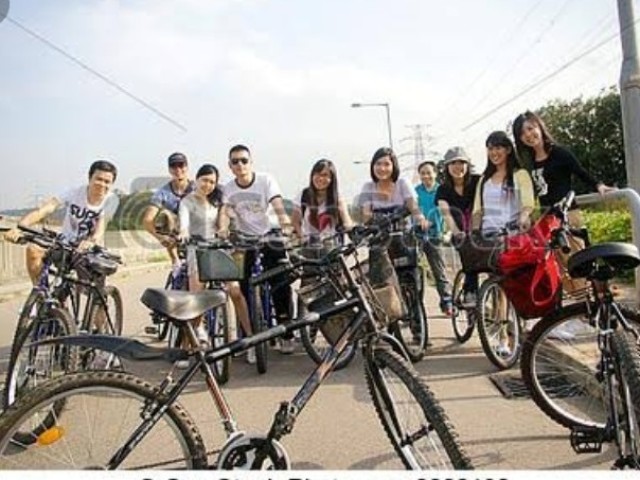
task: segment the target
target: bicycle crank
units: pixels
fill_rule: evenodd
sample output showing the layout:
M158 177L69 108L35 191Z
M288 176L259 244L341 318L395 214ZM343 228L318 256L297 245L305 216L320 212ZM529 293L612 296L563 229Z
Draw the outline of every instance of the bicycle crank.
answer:
M216 468L220 470L286 470L290 469L290 462L286 451L280 442L273 440L269 441L265 436L242 434L232 437L222 449L218 457Z

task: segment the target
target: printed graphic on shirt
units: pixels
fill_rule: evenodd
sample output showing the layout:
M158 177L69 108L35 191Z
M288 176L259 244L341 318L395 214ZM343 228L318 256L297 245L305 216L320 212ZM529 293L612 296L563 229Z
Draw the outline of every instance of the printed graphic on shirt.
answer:
M96 211L80 205L70 204L68 212L72 227L76 232L76 239L84 239L91 235L95 228L102 211Z
M548 186L545 180L543 175L544 171L544 168L537 168L539 169L534 169L532 173L532 177L536 192L537 192L538 196L544 196L548 194Z

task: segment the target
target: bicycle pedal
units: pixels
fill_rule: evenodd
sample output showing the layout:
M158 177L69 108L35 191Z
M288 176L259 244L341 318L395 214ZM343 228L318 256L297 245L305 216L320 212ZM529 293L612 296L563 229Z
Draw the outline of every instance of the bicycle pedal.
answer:
M582 428L578 427L573 429L572 430L570 436L570 442L573 449L577 454L588 453L601 453L604 440L604 433L602 430L595 428Z

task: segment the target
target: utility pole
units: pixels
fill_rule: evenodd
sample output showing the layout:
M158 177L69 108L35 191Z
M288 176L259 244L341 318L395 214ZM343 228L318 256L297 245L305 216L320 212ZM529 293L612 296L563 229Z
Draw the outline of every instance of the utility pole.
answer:
M618 10L623 58L621 69L620 82L621 105L623 125L623 132L625 152L625 161L628 185L640 194L640 70L638 58L638 51L635 30L635 21L632 0L618 0Z
M402 140L413 140L413 154L412 181L417 184L420 181L417 169L419 165L430 157L437 158L437 152L429 150L425 147L434 139L425 132L430 125L424 124L414 124L405 126L409 128L413 131L413 135ZM405 152L402 156L411 154ZM437 164L436 160L433 162Z

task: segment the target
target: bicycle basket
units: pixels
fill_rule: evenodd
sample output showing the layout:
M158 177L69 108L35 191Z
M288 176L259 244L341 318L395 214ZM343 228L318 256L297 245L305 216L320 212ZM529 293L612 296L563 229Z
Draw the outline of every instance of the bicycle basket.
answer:
M383 247L371 247L369 254L369 269L367 275L369 280L364 282L365 292L374 311L375 320L381 328L390 324L407 316L407 309L402 296L398 279L387 249Z
M464 273L496 272L497 262L499 255L504 250L504 242L502 237L488 237L484 235L479 231L473 231L464 237L463 241L456 247L459 253Z
M333 306L336 302L344 297L335 289L341 288L336 282L325 277L313 283L303 286L297 291L300 298L305 304L309 311L320 312ZM334 315L322 321L319 327L322 333L329 343L334 346L342 333L353 319L356 313L353 311L346 311L341 313Z
M237 250L231 252L219 249L196 249L196 256L199 278L201 282L220 281L242 280L244 276L245 251Z
M405 231L399 231L390 233L390 239L388 248L389 256L393 264L397 268L415 268L418 263L418 254L416 237L409 232Z
M115 261L105 257L98 254L87 254L85 257L86 267L94 274L100 276L108 276L114 274L117 270L119 264Z

